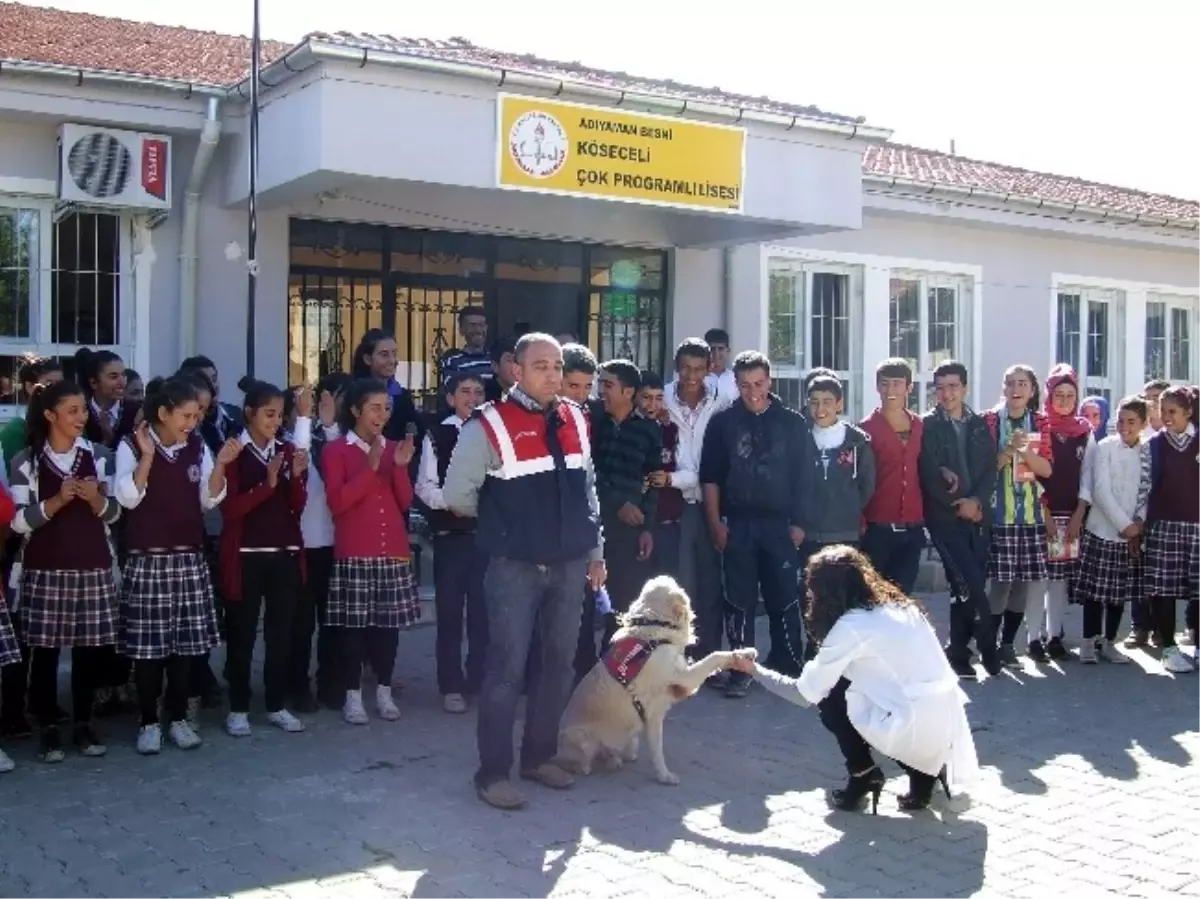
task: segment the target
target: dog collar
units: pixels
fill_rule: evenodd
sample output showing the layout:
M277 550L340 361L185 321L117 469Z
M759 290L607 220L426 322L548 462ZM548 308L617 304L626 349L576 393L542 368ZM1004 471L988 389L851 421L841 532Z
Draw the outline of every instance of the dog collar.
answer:
M641 627L658 627L677 630L679 626L673 623L655 619L638 617L624 620L623 624L626 626Z

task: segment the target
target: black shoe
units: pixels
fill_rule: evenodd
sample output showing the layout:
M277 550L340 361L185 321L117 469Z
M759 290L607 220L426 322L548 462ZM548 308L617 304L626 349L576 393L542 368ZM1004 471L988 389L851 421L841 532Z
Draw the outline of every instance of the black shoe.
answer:
M998 677L1004 670L1004 666L999 656L998 652L994 652L982 659L982 664L989 677Z
M75 725L73 732L73 744L82 755L89 757L99 757L106 754L106 746L89 723L81 723Z
M951 668L956 675L962 680L977 681L978 677L975 669L967 659L958 658L960 659L948 659Z
M921 786L916 786L910 773L910 786L909 791L898 798L898 804L901 811L917 811L927 808L931 800L935 783L940 783L948 801L952 797L948 785L945 767L939 773L936 781L925 778L921 778Z
M337 689L332 687L324 686L317 689L317 699L319 703L329 709L340 711L343 707L346 697L346 691Z
M93 710L93 715L98 718L107 718L116 717L130 712L135 708L135 704L128 697L128 691L123 689L105 688L97 691L95 704Z
M32 736L33 729L24 713L20 712L14 712L0 716L0 738L7 739L23 739Z
M1048 645L1039 640L1030 640L1027 652L1030 658L1039 663L1046 663L1051 657L1048 651Z
M295 712L303 714L310 714L318 711L318 704L311 691L306 688L302 690L293 691L291 701L292 708Z
M51 726L42 729L38 754L42 761L53 764L62 762L66 757L62 747L61 733L58 726Z
M748 694L752 681L752 677L740 672L730 672L727 681L724 694L726 698L735 699L744 699Z
M831 803L837 809L847 811L858 811L863 800L870 794L872 814L877 814L878 799L886 780L884 774L876 765L859 775L851 775L845 788L831 791L830 797Z
M713 690L723 691L727 689L729 681L729 672L719 671L706 678L703 685Z
M1046 644L1046 652L1050 659L1056 661L1068 660L1072 658L1060 637L1054 637Z

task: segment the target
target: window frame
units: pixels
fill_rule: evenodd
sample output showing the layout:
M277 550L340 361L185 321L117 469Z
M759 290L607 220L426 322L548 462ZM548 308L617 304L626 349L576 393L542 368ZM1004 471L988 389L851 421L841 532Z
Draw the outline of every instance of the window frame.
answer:
M1174 385L1196 384L1200 370L1200 354L1197 341L1197 331L1200 326L1200 299L1181 294L1154 291L1147 293L1146 300L1145 320L1148 332L1150 304L1161 304L1164 308L1165 367L1163 373L1150 373L1149 368L1149 355L1147 341L1143 340L1142 368L1145 382L1162 377ZM1183 311L1187 317L1190 331L1189 336L1188 370L1184 377L1176 378L1171 368L1171 348L1175 339L1172 311Z
M0 357L43 356L67 357L74 354L82 344L53 342L54 284L54 233L57 226L54 198L18 193L0 193L0 209L23 209L38 212L37 290L30 298L29 337L8 337L0 334ZM108 214L117 217L117 231L119 270L117 277L117 332L121 343L91 346L91 348L112 350L132 366L137 342L135 331L136 319L131 227L131 220L129 211L81 207L74 207L71 212L86 214ZM20 407L4 403L0 408L0 421L11 418Z
M1089 281L1085 279L1054 279L1052 292L1050 340L1052 364L1066 363L1075 368L1079 380L1081 397L1096 395L1107 396L1111 405L1119 402L1122 397L1125 378L1124 361L1125 320L1127 301L1126 291L1116 286ZM1099 375L1092 372L1088 364L1089 318L1092 304L1106 306L1106 374ZM1078 359L1060 358L1060 308L1063 297L1076 296L1079 301Z
M963 361L969 368L972 364L968 331L971 324L972 293L976 278L966 273L920 270L896 267L888 271L888 300L887 343L890 357L899 355L892 351L891 314L892 286L895 281L919 283L918 323L919 327L918 356L913 367L913 395L916 405L910 400L909 408L919 416L932 408L931 396L934 368L925 368L924 363L929 354L929 294L932 289L952 288L954 292L953 313L954 340L950 358Z

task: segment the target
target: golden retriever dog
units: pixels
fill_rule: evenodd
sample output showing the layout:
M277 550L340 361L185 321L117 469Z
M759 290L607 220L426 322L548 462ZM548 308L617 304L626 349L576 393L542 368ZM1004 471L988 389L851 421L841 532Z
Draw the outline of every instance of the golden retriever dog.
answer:
M637 759L640 734L644 728L657 781L674 786L680 781L666 766L663 750L663 721L673 705L693 695L710 675L733 665L734 652L717 652L689 666L683 650L693 640L693 615L688 595L673 578L661 576L647 582L638 598L621 620L608 652L576 687L561 722L556 761L569 771L587 776L597 763L613 770ZM736 655L754 659L754 649L736 651Z

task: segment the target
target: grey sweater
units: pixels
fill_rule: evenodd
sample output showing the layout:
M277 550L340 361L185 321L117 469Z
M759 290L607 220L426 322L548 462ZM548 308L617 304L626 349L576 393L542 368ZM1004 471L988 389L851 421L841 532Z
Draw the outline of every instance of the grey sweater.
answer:
M869 436L858 427L846 423L844 438L840 445L826 449L818 448L815 432L808 440L805 449L803 504L803 526L806 540L822 544L857 541L860 537L861 514L874 492L876 476L875 459Z

